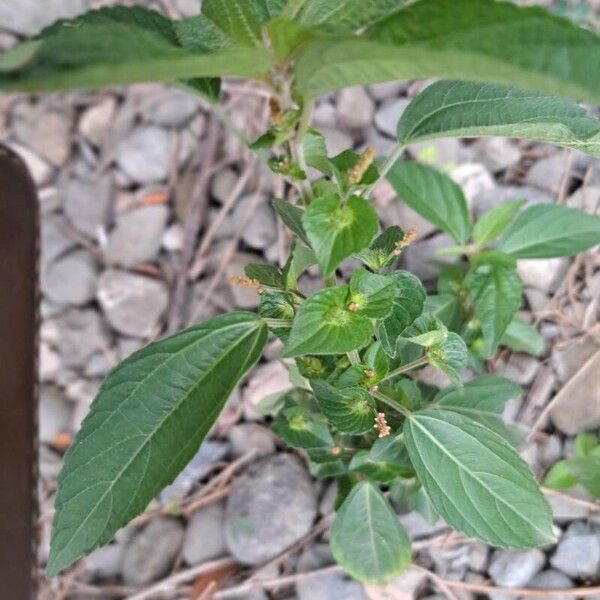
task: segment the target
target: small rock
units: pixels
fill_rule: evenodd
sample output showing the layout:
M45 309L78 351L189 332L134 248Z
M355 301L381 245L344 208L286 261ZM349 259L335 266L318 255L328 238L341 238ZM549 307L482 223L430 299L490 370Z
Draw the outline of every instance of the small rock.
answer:
M251 215L244 228L242 236L243 241L252 248L259 249L265 249L277 240L277 225L275 215L272 209L265 198L259 201L254 207ZM231 222L237 228L245 217L250 206L255 200L254 194L240 198L231 216Z
M402 114L410 102L410 100L406 98L398 98L400 99L391 100L383 103L381 107L377 111L375 115L375 124L378 130L389 137L396 139L397 137L397 124Z
M167 228L162 237L162 247L171 252L178 252L182 250L184 243L185 234L182 225L178 223L175 223Z
M51 444L55 439L58 434L69 431L72 411L72 407L65 397L52 388L45 388L41 391L39 403L39 440L43 443Z
M69 18L84 12L88 7L88 0L51 0L41 3L37 0L19 0L19 10L15 10L15 5L10 2L0 2L0 21L2 28L24 36L30 36L38 33L45 26L60 18Z
M70 109L59 110L54 109L46 110L37 110L32 113L22 122L16 126L19 139L40 156L55 166L60 166L65 163L70 153L72 122L72 113Z
M252 465L239 477L234 481L227 503L226 518L226 539L230 551L241 563L255 565L272 559L309 532L317 513L317 497L311 480L299 459L289 454L276 454L262 459Z
M75 242L68 234L69 225L61 215L55 214L51 214L41 219L41 255L42 269L49 265L62 254L75 247Z
M245 407L245 415L248 420L256 420L260 418L260 414L256 413L256 407L262 402L269 398L280 394L291 389L293 387L289 379L289 375L285 367L278 360L261 365L255 369L243 393L243 400Z
M353 143L353 139L335 127L322 127L319 132L324 136L328 153L328 155L333 157L348 149L352 149Z
M14 142L10 144L10 148L23 160L33 180L38 187L40 187L49 183L53 177L54 171L51 165L37 154L25 146Z
M182 552L183 558L189 565L193 566L209 560L221 557L227 553L224 532L224 506L220 503L213 503L193 513L189 520L185 534Z
M103 176L96 179L63 179L59 184L59 193L62 198L65 212L70 221L78 231L93 239L97 239L105 229L109 214L113 187L112 178L108 176Z
M451 171L451 176L454 181L459 184L470 206L474 205L474 200L480 195L495 189L496 185L494 179L485 166L479 163L463 163Z
M512 353L503 370L500 374L507 378L512 380L522 385L529 385L533 380L540 366L539 360L526 354Z
M232 451L233 457L240 457L252 451L256 452L256 457L261 457L275 452L275 436L271 431L263 426L256 423L241 423L231 428L228 435Z
M112 96L108 96L86 110L82 115L79 124L79 130L94 146L101 146L107 137L107 130L114 118L116 110L116 99Z
M476 217L507 200L523 199L527 200L525 206L541 203L550 203L554 201L552 195L530 186L497 186L497 187L483 191L474 197L473 206L474 212Z
M117 216L115 229L111 232L105 252L106 261L110 264L115 264L126 267L131 267L143 262L150 262L156 259L160 248L169 213L166 205L149 205Z
M99 277L97 297L105 315L113 328L126 335L144 338L150 337L157 332L160 319L168 305L168 291L163 283L146 277L117 270L107 270Z
M403 574L386 585L365 585L365 589L369 600L412 600L420 596L427 583L427 573L412 567Z
M528 184L541 189L549 191L554 194L559 193L568 167L569 161L566 153L561 152L549 157L541 159L534 163L532 167L527 174L525 181Z
M163 128L155 126L150 126L142 128L138 128L120 142L116 151L116 159L119 166L130 179L137 183L146 184L163 181L167 178L170 164L171 144L170 134Z
M548 569L537 574L527 585L527 588L544 590L561 589L572 589L574 586L573 582L561 572L552 569ZM567 600L573 596L553 596L553 600Z
M47 382L53 380L60 370L61 364L60 355L56 352L46 343L42 341L39 346L39 377L42 382Z
M339 93L337 99L337 103L338 119L341 126L350 130L368 128L372 122L374 110L374 103L373 101L362 86L343 88Z
M122 570L125 553L125 545L114 543L99 548L92 552L84 560L86 571L96 578L103 579L111 579L119 576Z
M561 258L541 259L522 259L517 262L517 270L522 279L525 286L535 288L547 294L553 293L558 287L563 280L569 266L569 259L562 257Z
M242 285L236 282L236 277L241 277L245 276L244 267L250 262L262 262L256 260L256 256L248 254L238 254L227 264L226 273L228 283L237 308L253 309L257 307L259 302L259 295L256 288Z
M481 161L491 172L496 173L503 171L519 162L521 156L521 152L514 142L507 138L499 137L494 137L490 138L483 138L478 140L473 144L472 148L477 154Z
M554 494L549 494L548 498L555 521L559 523L569 522L575 519L584 519L589 517L590 513L587 507L583 504L572 502L569 498L562 495ZM589 501L589 495L578 486L568 491L569 496L580 497Z
M313 116L313 123L320 128L325 127L335 128L337 124L337 111L335 106L330 101L322 101L317 104Z
M507 587L523 587L541 570L545 562L545 557L544 553L537 549L525 551L509 551L499 550L495 552L492 558L489 569L489 574L498 586Z
M576 534L565 536L559 543L555 553L550 557L550 563L554 568L571 577L578 578L597 577L600 572L600 538L597 534L588 533L584 534Z
M595 212L595 214L600 215L600 185L584 185L574 192L566 201L567 206L591 213Z
M169 88L159 89L154 93L143 96L141 110L146 119L154 123L167 127L177 128L182 126L193 118L200 108L200 102L194 95L180 90Z
M81 305L85 304L94 298L96 290L96 265L89 253L85 250L77 250L59 258L41 271L41 288L43 293L54 302L61 305Z
M565 343L556 346L552 355L552 364L560 381L565 382L569 380L581 367L584 363L592 357L600 348L600 324L597 324L585 335L572 339Z
M367 88L369 93L375 100L382 101L387 99L396 97L406 90L406 84L403 82L393 82L386 82L368 85Z
M335 503L337 498L338 492L338 485L336 481L332 481L325 489L320 499L318 508L320 516L326 516L335 511Z
M550 414L553 423L563 432L569 435L574 435L583 431L597 429L600 425L600 379L597 375L600 371L600 350L595 355L582 365L580 369L562 388L554 399L554 406Z
M439 269L438 264L452 264L457 262L457 257L453 256L441 256L436 254L437 250L454 245L454 241L446 234L437 234L432 237L417 242L409 246L403 253L402 258L404 268L418 277L423 281L431 282L436 279L439 273Z
M433 140L428 140L411 145L410 150L411 155L421 162L446 170L452 170L456 168L463 157L463 151L459 140L455 138L440 138Z
M538 457L539 455L540 465L545 469L547 469L554 465L562 457L562 445L560 437L557 435L548 435L538 443L539 450Z
M123 579L126 585L144 586L159 579L167 573L173 564L181 547L184 534L182 524L171 518L159 518L152 521L139 533L133 539L126 550L123 563Z
M232 168L219 169L212 179L210 187L211 195L219 204L223 204L229 197L238 182L240 175Z

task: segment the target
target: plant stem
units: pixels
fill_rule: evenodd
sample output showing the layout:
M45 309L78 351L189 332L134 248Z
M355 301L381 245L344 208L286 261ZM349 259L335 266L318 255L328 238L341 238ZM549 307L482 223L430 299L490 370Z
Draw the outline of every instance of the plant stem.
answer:
M337 282L335 274L330 275L324 278L325 282L326 287L335 287L337 286Z
M363 195L366 197L370 196L373 190L382 179L384 179L387 174L392 167L399 159L405 147L404 145L398 144L393 151L388 157L384 163L379 170L379 177L372 184L365 188Z
M402 374L419 367L426 365L428 361L427 357L423 357L401 366L389 372L381 381L382 382L390 379L398 375Z
M263 320L269 327L288 328L292 328L292 321L284 319L267 318L263 318Z
M305 160L303 143L305 135L310 125L310 121L314 105L312 100L305 103L303 106L297 131L292 144L294 149L297 162L300 169L306 173L307 169L306 160ZM310 204L314 196L312 188L308 180L306 179L300 182L306 204Z
M360 364L360 358L359 354L355 349L354 351L348 352L347 355L348 359L349 359L351 364L354 365Z
M378 391L370 390L370 393L376 398L397 412L401 413L404 417L408 417L412 412L394 400L385 395Z

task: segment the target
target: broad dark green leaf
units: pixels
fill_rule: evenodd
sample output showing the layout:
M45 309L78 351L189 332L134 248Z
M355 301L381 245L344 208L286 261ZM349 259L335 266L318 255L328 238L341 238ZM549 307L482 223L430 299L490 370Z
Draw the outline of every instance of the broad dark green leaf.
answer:
M408 452L419 477L434 507L451 526L465 534L496 546L507 548L529 548L554 542L555 538L552 529L552 515L549 505L540 491L529 468L507 442L498 435L463 415L448 411L428 410L412 414L406 421L404 431Z
M459 335L453 332L447 332L445 339L440 343L428 349L427 356L430 364L445 373L456 386L460 387L462 384L461 376L467 365L468 355L468 351L465 343Z
M303 241L308 245L310 245L302 222L303 218L304 210L282 199L275 198L272 202L274 209L281 218L285 225Z
M215 318L151 345L133 355L111 372L103 384L65 459L59 482L51 548L47 571L52 577L82 555L108 541L117 530L146 508L148 504L181 470L194 455L218 416L233 388L260 356L267 339L267 328L256 315L249 313L233 313Z
M473 226L473 240L478 246L482 247L488 244L497 238L514 218L526 200L516 200L504 202L484 213Z
M287 408L281 411L273 427L274 431L291 447L303 449L309 451L321 450L328 453L334 445L334 441L328 428L324 422L316 420L307 408L296 406Z
M365 433L373 428L375 413L375 399L363 388L357 387L350 387L339 389L322 380L312 380L311 384L316 398L323 413L335 428L345 433L360 434Z
M313 97L340 87L393 80L438 77L516 85L537 91L600 102L600 82L589 74L600 71L600 40L594 33L579 28L570 21L553 16L541 8L517 7L511 3L488 0L422 0L410 4L369 28L364 36L322 40L306 44L297 61L297 88L302 94Z
M349 464L349 472L366 474L371 480L383 483L389 483L399 477L414 477L414 472L407 453L406 446L397 440L395 436L391 435L386 437L376 439L370 450L362 450L356 453Z
M426 293L419 279L407 271L396 271L386 276L396 281L396 293L394 298L392 312L379 326L379 336L385 350L391 357L396 355L396 341L403 332L415 319L421 315L425 301Z
M510 323L500 341L500 344L507 347L516 352L522 352L530 354L534 356L539 356L543 354L545 349L546 344L543 337L536 328L522 320L517 316Z
M401 228L397 226L393 226L388 228L375 239L369 248L361 251L354 256L365 264L372 270L376 272L387 266L389 266L398 260L401 249L399 245L404 240L405 234Z
M480 322L485 342L483 351L485 356L491 356L494 352L520 307L522 302L523 284L515 268L497 264L480 266L468 276L466 282L474 309L475 314Z
M465 383L463 389L450 388L440 391L434 399L436 407L463 414L494 431L500 435L513 446L519 447L524 440L523 429L505 424L502 414L507 401L521 396L522 390L518 385L505 378L494 375L485 375Z
M269 70L271 60L265 48L240 48L230 44L226 36L209 22L198 17L194 20L172 21L156 12L138 7L116 6L89 12L75 19L62 21L44 30L38 37L36 50L22 68L0 75L0 89L31 91L67 89L81 87L94 87L148 81L174 82L201 77L214 77L229 75L257 77ZM10 52L23 53L18 47ZM9 56L3 58L4 64L10 60Z
M462 244L466 243L470 234L470 220L467 204L461 188L451 179L446 175L430 167L412 162L400 160L391 168L386 177L400 197L404 201L417 212L440 229L448 233Z
M351 278L350 285L350 300L352 304L352 309L368 317L378 319L383 318L388 316L392 310L396 294L397 284L393 278L371 273L362 268L355 270Z
M373 326L372 320L358 312L353 312L349 307L349 286L340 286L335 288L326 288L315 293L304 302L298 311L291 330L289 339L284 348L284 357L292 357L304 354L341 354L364 347L372 340Z
M500 242L499 249L517 258L548 258L572 255L585 250L600 243L600 217L586 213L582 211L555 204L540 204L529 207L525 210L509 225Z
M585 109L560 97L549 96L514 87L486 83L459 81L440 81L428 87L415 98L403 113L398 125L398 138L403 145L427 139L452 136L461 137L498 136L528 139L563 146L588 153L593 156L600 157L600 121L588 115Z
M244 267L244 271L247 277L251 278L268 287L285 289L286 283L284 275L281 269L273 265L262 263L249 263Z
M378 224L378 217L372 206L363 198L356 196L351 196L346 203L342 203L338 195L315 199L305 211L302 220L308 238L317 258L322 271L325 276L332 274L336 268L344 259L368 246L377 232Z
M382 584L401 574L409 565L411 554L410 541L397 516L393 511L388 502L377 488L369 482L361 482L353 488L340 508L331 529L331 550L338 563L353 577L361 581Z

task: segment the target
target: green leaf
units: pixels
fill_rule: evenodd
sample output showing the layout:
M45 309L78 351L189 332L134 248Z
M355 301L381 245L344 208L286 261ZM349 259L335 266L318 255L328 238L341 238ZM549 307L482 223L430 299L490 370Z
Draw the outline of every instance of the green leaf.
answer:
M488 211L481 216L475 224L473 228L473 240L478 246L482 247L488 244L497 238L514 218L526 200L517 200L504 202Z
M244 267L244 271L247 277L254 279L263 285L275 288L285 289L286 285L285 278L281 269L273 265L262 263L249 263Z
M564 461L569 472L576 478L577 482L588 491L595 498L600 498L600 455L593 455L595 456L571 458Z
M454 237L459 243L463 244L467 242L470 232L470 220L467 204L461 188L451 179L446 175L430 167L411 162L400 160L395 163L386 176L391 185L399 195L408 205L438 228Z
M398 125L398 135L400 143L407 144L438 137L462 137L501 136L528 139L562 146L585 152L593 156L600 157L600 121L588 115L585 109L562 98L537 93L515 87L485 83L458 81L440 81L428 87L415 98L403 113Z
M316 420L308 409L298 406L293 406L285 409L281 411L273 427L274 431L291 447L303 449L309 451L320 450L329 452L334 445L334 441L326 424Z
M424 313L428 313L437 318L450 330L455 330L459 327L461 319L461 307L459 299L454 294L440 294L427 296L423 310Z
M407 419L404 430L409 455L426 492L435 508L450 525L466 535L503 548L529 548L554 542L555 538L552 529L552 515L549 505L540 491L528 466L500 436L466 417L449 411L427 410L412 414Z
M338 430L346 433L359 434L365 433L373 428L375 413L375 400L365 389L358 387L349 387L341 389L337 389L323 380L312 380L311 384L316 398L323 413L332 425Z
M260 47L263 45L261 28L270 18L265 2L260 0L202 0L202 14L208 18L232 39L237 43L241 45Z
M383 268L392 264L397 261L401 250L400 245L403 241L405 237L403 230L397 226L393 226L388 228L374 240L370 247L359 252L354 257L367 265L370 269L377 272Z
M284 293L276 291L267 290L260 295L260 299L258 311L261 317L276 319L291 320L294 318L295 310L292 296L288 293ZM290 327L272 327L271 331L284 342L288 339L290 331Z
M507 347L516 352L523 352L535 356L540 356L544 353L546 344L543 337L536 328L522 320L517 315L510 323L500 341L500 344Z
M421 315L425 301L426 293L419 279L407 271L396 271L386 276L396 281L396 290L391 315L379 324L379 336L385 350L391 357L396 355L396 340L413 321Z
M593 452L599 446L598 438L595 434L589 433L583 433L576 436L574 442L574 449L576 457L586 457L590 456Z
M349 181L349 176L351 171L360 160L360 155L352 150L349 149L342 152L329 160L332 167L340 188L344 191L351 187L362 186L373 184L379 179L379 171L375 163L372 163L366 170L358 183L353 183Z
M336 560L352 577L361 581L373 583L385 583L403 572L409 565L411 556L410 541L399 520L382 494L374 485L368 482L361 482L354 487L340 508L331 529L331 550Z
M272 202L273 207L276 212L281 218L285 225L303 241L308 245L310 245L302 222L303 218L304 210L282 199L274 198Z
M364 363L370 370L374 371L376 380L379 380L387 374L389 370L389 360L388 356L384 350L381 342L377 341L370 345L364 353Z
M389 483L399 477L414 477L414 471L410 462L405 445L399 442L395 436L391 435L386 437L376 439L370 450L361 450L354 455L348 467L350 472L365 474L372 480L382 483ZM373 427L373 419L370 426Z
M372 340L373 326L371 319L349 309L349 289L347 285L334 288L326 288L317 292L308 298L299 308L290 333L290 338L284 348L284 357L292 357L304 354L341 354L364 347Z
M397 11L367 30L365 35L317 41L306 44L297 61L296 85L301 94L312 97L346 86L394 80L437 77L515 85L536 91L598 102L600 98L600 81L589 74L600 71L600 42L598 36L589 31L579 28L570 21L553 16L541 8L517 7L511 3L488 0L422 0Z
M499 249L517 258L548 258L572 255L585 250L600 243L600 217L586 213L582 211L555 204L537 204L526 209L509 225L500 242Z
M324 277L332 274L336 268L344 259L368 246L375 235L378 227L378 217L372 206L363 198L356 196L351 196L346 204L341 203L339 195L315 199L305 211L302 220L311 246L315 252Z
M252 313L233 313L218 317L150 345L131 356L111 372L103 384L66 456L59 480L50 556L47 568L48 575L53 576L71 564L79 557L111 539L114 533L147 507L150 501L178 474L194 455L222 409L229 395L240 379L259 358L267 339L267 330L262 320Z
M578 483L577 479L568 468L566 460L561 460L554 464L547 473L544 479L544 485L552 489L561 490L572 488Z
M465 343L459 335L453 332L448 332L445 339L439 344L428 349L427 356L430 364L445 373L456 386L460 387L462 384L461 376L467 365L468 351Z
M371 273L361 268L354 270L350 283L350 299L353 310L371 318L383 318L389 315L392 309L396 294L397 284L392 278L381 275Z
M43 31L36 39L38 46L35 53L21 69L0 75L0 89L31 91L69 89L81 87L97 87L148 81L176 82L201 77L214 77L229 75L257 77L268 71L272 60L265 48L237 48L207 20L197 16L194 20L171 21L157 12L137 7L116 6L89 12L72 20L61 21ZM23 53L18 47L10 53Z
M448 388L439 392L434 399L435 406L445 410L450 410L467 416L502 436L507 442L516 447L520 447L525 439L522 429L505 423L502 414L507 401L513 398L519 398L522 394L521 388L516 384L505 378L494 375L485 375L465 383L463 389Z
M480 322L485 341L484 350L484 355L489 357L493 354L520 307L522 302L523 284L515 268L497 264L480 266L466 278L466 283L469 291L475 314Z
M307 166L314 168L327 175L332 175L332 168L327 153L327 148L324 136L315 129L309 129L304 136L303 143L304 156Z

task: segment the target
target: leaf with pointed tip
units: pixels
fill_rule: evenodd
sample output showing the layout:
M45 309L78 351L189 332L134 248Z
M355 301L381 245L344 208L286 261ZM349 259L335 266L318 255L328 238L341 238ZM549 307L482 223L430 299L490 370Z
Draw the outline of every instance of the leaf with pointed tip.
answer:
M344 205L338 195L315 199L304 212L302 220L307 236L315 253L324 276L330 275L344 259L368 246L375 235L378 227L378 217L372 206L365 200L358 196L351 196Z
M323 413L335 428L345 433L360 434L365 433L373 428L375 412L375 400L365 389L358 387L349 387L341 389L336 388L323 380L312 380L311 384L316 398Z
M405 440L412 463L435 509L451 526L470 537L474 537L492 545L507 548L530 548L554 542L555 538L552 528L552 513L528 466L502 437L463 415L451 411L427 410L411 414L407 419L404 428Z
M402 229L396 225L388 228L374 240L370 247L361 251L354 256L365 264L372 270L376 272L387 266L389 266L398 260L397 245L404 240L405 235Z
M446 175L431 167L407 161L399 160L392 167L386 177L401 199L422 216L443 231L449 234L462 244L467 242L470 232L470 220L466 200L460 187Z
M303 218L304 210L282 199L274 198L272 202L274 209L281 218L285 225L303 241L308 245L310 245L303 225Z
M291 447L303 449L309 451L317 450L330 451L334 444L334 441L328 428L324 422L316 420L312 415L308 409L298 406L293 406L285 409L281 411L273 427L274 431Z
M339 509L331 530L331 550L336 560L351 576L360 581L383 584L405 571L409 564L411 555L410 541L398 518L381 492L370 482L361 482L354 487Z
M536 328L522 320L517 316L510 323L500 341L500 345L506 346L516 352L522 352L530 354L534 356L541 356L544 352L546 344L545 340Z
M393 302L393 306L391 314L379 324L379 335L383 346L388 355L395 356L396 352L396 341L403 332L415 319L421 315L425 301L426 293L419 279L407 271L395 271L386 276L396 281L396 291Z
M111 372L103 384L65 459L59 482L50 555L46 572L52 577L83 555L109 540L117 530L146 508L149 503L185 466L194 455L218 416L231 392L240 379L259 358L267 339L267 329L263 321L252 313L231 313L208 321L150 345L131 356Z
M371 273L361 267L353 272L350 283L350 299L356 311L371 318L384 318L389 315L392 309L396 291L397 284L392 278L381 275Z
M484 213L473 226L473 240L478 246L482 247L488 244L497 238L514 218L526 200L515 200L513 201L504 202Z
M453 332L448 332L444 340L438 344L428 349L427 356L430 364L445 373L456 386L460 387L462 384L461 376L467 365L468 355L468 350L464 341L459 335Z
M303 142L304 158L307 166L314 168L327 175L332 175L332 169L330 161L327 154L327 148L324 136L315 129L309 129L304 136Z
M239 45L261 47L263 44L261 27L269 20L270 16L264 0L202 0L202 14L208 18L227 35Z
M517 87L485 83L460 81L439 81L428 87L413 100L403 113L398 125L398 137L401 144L407 144L439 137L463 137L500 136L525 139L554 144L585 152L596 157L600 157L600 121L587 113L585 109L563 98L529 91Z
M375 440L370 450L361 451L355 454L348 467L350 472L361 473L373 480L382 483L389 483L399 477L414 477L414 472L407 453L406 446L398 441L395 436L392 435Z
M362 36L344 36L307 43L297 59L296 87L303 96L314 97L341 87L385 81L437 77L515 85L540 92L600 102L600 81L589 74L600 71L600 39L595 33L578 27L569 20L556 17L538 7L518 7L511 3L488 0L421 0L411 3L370 27Z
M538 204L525 209L508 227L501 239L499 246L500 250L516 258L548 258L572 255L585 250L600 243L600 217L579 210L556 204Z
M297 313L291 330L289 339L284 348L284 357L291 357L307 354L341 354L362 348L372 340L373 326L372 320L358 312L354 312L349 309L349 286L340 286L335 288L326 288L317 292L311 296L302 304Z

